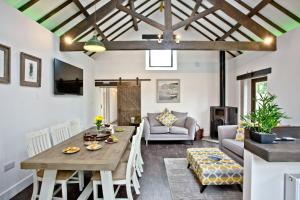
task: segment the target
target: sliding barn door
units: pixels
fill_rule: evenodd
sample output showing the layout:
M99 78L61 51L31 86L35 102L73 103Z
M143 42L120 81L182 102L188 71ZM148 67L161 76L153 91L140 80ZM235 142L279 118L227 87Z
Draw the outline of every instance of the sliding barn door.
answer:
M117 90L117 94L118 114L118 125L121 126L128 126L130 122L131 117L140 118L141 116L141 85L136 82L137 81L134 81L130 82L124 82L118 83Z

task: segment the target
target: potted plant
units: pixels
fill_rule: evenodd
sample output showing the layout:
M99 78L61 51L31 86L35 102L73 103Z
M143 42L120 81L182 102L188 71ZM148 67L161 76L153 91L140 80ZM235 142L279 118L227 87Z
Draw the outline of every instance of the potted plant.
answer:
M282 119L288 119L287 115L280 110L282 110L275 102L276 96L269 93L263 95L259 93L259 99L257 99L258 105L258 109L253 112L242 117L243 123L242 121L242 126L250 131L250 138L255 141L260 143L267 144L273 143L276 137L276 134L271 132L273 128L279 124Z

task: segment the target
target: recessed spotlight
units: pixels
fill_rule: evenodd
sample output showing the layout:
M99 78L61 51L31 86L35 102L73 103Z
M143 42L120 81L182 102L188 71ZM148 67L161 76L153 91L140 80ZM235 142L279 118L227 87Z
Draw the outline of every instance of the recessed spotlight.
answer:
M264 42L265 45L271 45L273 42L273 38L271 37L266 37L263 42Z
M71 37L67 36L65 36L64 39L65 43L70 45L71 44L73 43L73 39Z

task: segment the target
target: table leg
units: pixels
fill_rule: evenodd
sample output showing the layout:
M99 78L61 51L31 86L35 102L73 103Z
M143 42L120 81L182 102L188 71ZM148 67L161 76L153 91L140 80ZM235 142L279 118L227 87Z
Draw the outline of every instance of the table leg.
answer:
M104 200L115 200L114 191L112 175L111 171L100 171L101 175L101 179L102 185L103 196Z
M41 188L40 195L39 199L48 200L52 200L54 188L56 179L57 171L58 170L45 170L44 173L43 177L42 182Z

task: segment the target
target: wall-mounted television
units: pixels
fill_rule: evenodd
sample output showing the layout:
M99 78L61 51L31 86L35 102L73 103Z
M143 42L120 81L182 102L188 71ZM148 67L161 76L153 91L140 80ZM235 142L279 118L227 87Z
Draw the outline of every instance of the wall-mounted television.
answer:
M83 69L74 66L70 64L64 62L57 59L54 59L54 94L59 95L71 94L72 95L83 95Z

